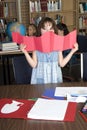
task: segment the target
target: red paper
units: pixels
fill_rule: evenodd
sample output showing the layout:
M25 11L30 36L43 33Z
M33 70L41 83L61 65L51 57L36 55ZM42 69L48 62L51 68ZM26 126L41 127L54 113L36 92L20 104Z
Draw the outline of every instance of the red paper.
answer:
M31 37L27 36L23 36L17 32L14 32L12 33L13 41L18 43L19 44L24 44L26 45L26 49L27 51L31 51L38 50L42 52L46 52L59 51L59 50L61 51L69 49L72 49L73 48L75 43L76 43L76 30L75 30L71 32L65 36L56 35L55 33L50 31L51 32L47 32L43 34L43 35L39 37L33 36Z
M0 99L0 118L15 118L30 119L28 118L27 118L27 114L34 104L35 102L34 100L20 99L12 99L2 98L4 99ZM73 102L69 102L65 116L64 120L62 121L74 121L76 112L77 103ZM13 103L13 101L17 102L18 103ZM15 109L17 110L14 110Z
M73 102L69 102L65 116L64 121L74 121L75 119L76 111L77 103Z
M2 98L4 99L0 99L0 118L21 118L26 119L27 117L27 113L31 108L35 102L36 101L31 100L17 99L12 99ZM17 105L16 105L12 102L14 101L21 102ZM12 111L11 113L11 109L12 107ZM13 110L16 109L18 110Z
M23 43L23 36L18 32L12 32L12 37L13 41L14 41L19 44Z

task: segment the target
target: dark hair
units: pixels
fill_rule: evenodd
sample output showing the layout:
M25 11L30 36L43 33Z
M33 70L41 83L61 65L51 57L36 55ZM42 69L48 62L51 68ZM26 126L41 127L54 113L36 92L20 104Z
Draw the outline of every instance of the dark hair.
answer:
M57 24L57 28L62 31L64 31L64 35L66 35L70 32L69 31L66 25L67 24L62 23L58 23L60 24Z
M53 23L52 24L52 28L54 29L54 33L58 34L58 30L55 22L52 18L48 17L43 17L39 23L38 26L38 36L42 35L41 34L41 28L45 29L44 28L44 24L47 22Z

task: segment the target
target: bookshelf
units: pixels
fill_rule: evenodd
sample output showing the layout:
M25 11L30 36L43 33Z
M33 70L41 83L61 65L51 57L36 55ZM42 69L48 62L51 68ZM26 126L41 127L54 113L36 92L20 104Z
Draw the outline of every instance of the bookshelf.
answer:
M9 22L18 21L18 22L23 24L27 27L29 23L29 3L28 5L29 1L27 0L0 0L0 42L4 41L5 39L5 34L6 36L5 32L6 26Z
M15 19L17 19L17 9L16 8L17 4L16 0L1 0L0 3L0 19L6 19L7 21Z
M16 21L17 19L17 4L16 0L0 0L0 42L4 42L6 39L6 35L5 31L7 23L12 21Z
M78 33L82 35L87 35L87 0L78 0L78 4L77 2L78 6L77 11L77 23Z
M29 22L32 23L38 24L38 23L41 18L41 17L46 16L48 16L52 18L57 22L55 23L61 22L65 23L68 27L69 31L71 31L76 28L77 28L77 24L76 20L77 14L77 4L76 0L67 0L67 3L66 0L29 0Z

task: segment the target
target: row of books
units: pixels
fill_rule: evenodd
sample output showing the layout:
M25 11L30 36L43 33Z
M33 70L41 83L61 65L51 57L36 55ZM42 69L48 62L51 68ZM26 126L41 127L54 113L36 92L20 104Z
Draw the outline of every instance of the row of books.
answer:
M56 11L61 10L61 0L38 0L32 1L30 0L30 12L34 12L43 11Z
M83 2L79 4L79 11L80 13L84 13L87 12L87 2Z
M80 29L86 27L87 25L87 16L80 16L79 19L79 27Z
M0 3L0 17L5 17L5 18L10 16L11 17L15 16L16 18L16 4L13 3L15 2L9 2L11 3L7 3L3 4L5 3Z
M64 23L65 17L62 15L57 14L55 17L56 17L55 21L57 25L59 23ZM38 26L39 23L42 18L42 17L37 15L37 17L33 18L32 16L30 20L31 22L32 23L33 23ZM46 14L43 15L46 16Z
M16 42L3 42L5 43L0 43L0 49L1 51L5 51L18 50L19 48Z

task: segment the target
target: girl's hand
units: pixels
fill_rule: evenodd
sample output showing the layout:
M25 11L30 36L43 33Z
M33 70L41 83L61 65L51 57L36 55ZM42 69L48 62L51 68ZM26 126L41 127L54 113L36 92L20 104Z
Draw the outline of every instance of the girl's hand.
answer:
M74 46L74 47L72 50L74 54L78 49L78 43L75 43Z
M20 49L24 54L26 52L25 47L26 49L26 45L22 44L20 44Z

